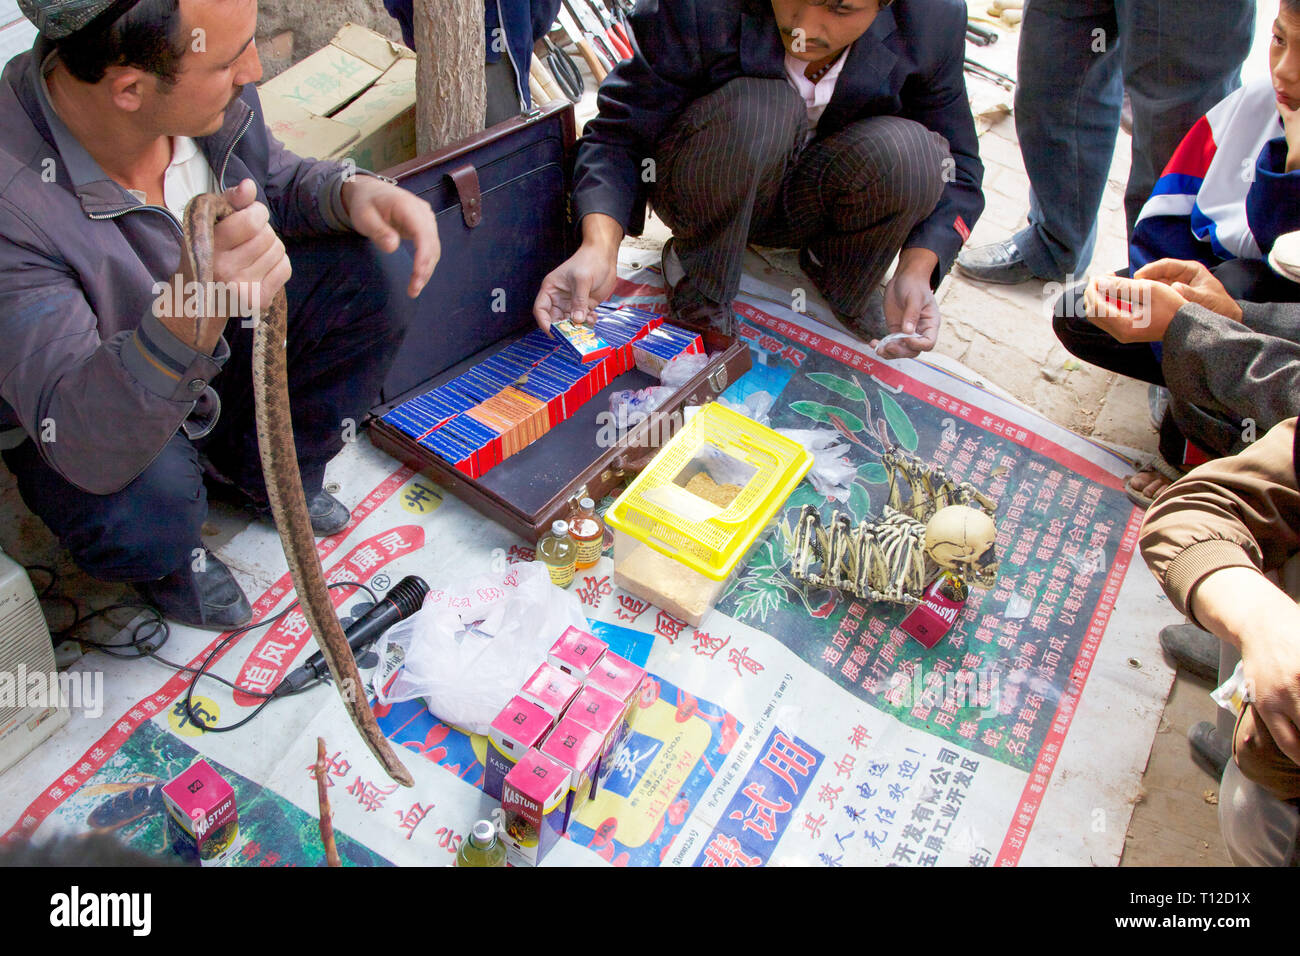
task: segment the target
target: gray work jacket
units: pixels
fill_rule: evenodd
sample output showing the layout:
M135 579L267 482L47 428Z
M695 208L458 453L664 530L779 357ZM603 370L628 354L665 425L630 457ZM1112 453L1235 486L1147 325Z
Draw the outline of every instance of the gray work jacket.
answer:
M143 471L183 424L192 435L211 426L218 404L210 383L230 353L223 338L212 355L200 354L176 338L154 315L155 283L172 281L180 258L181 224L166 208L141 203L105 174L51 108L40 69L51 48L40 38L32 50L13 58L0 76L0 434L17 426L35 441L45 460L72 484L95 495L117 492ZM249 84L228 109L221 131L197 140L222 190L251 177L279 235L297 236L349 230L340 190L351 169L341 162L304 160L286 150L266 129L255 88Z

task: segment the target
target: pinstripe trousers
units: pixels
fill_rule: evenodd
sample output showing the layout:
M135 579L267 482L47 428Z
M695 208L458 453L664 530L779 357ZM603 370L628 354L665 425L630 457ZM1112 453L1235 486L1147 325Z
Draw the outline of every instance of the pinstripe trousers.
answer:
M868 301L909 234L937 206L951 161L946 139L917 123L897 116L879 116L857 121L804 147L808 125L805 103L785 79L739 78L690 104L657 146L651 198L655 211L674 232L674 248L685 272L702 294L719 303L729 303L738 291L746 242L801 249L801 265L840 314L859 318L867 312Z

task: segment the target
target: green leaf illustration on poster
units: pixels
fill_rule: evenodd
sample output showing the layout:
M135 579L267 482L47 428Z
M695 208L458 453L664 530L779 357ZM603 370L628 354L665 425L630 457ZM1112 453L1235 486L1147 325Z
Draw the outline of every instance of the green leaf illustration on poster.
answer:
M880 396L885 417L889 425L901 446L910 452L915 452L918 446L918 435L909 418L891 395L881 391Z
M807 374L807 378L825 388L853 401L863 402L866 398L865 392L860 386L841 377L830 373L819 372Z
M852 432L857 432L863 430L865 426L861 419L855 415L842 409L810 401L799 401L791 404L790 409L796 413L822 423L834 425L836 417Z
M871 503L870 496L866 488L854 482L851 488L849 499L849 508L856 522L867 519L871 514Z
M858 476L869 483L876 484L887 484L889 479L889 474L886 468L880 462L870 462L858 468L857 472Z

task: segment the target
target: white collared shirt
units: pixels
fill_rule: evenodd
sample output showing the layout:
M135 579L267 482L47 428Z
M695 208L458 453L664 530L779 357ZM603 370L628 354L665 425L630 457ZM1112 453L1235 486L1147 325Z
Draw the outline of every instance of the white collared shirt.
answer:
M172 139L172 158L164 174L164 200L166 207L182 222L184 210L190 199L203 193L216 191L215 174L194 138L175 135ZM142 203L148 203L146 193L138 190L127 190Z
M810 126L808 138L811 139L821 116L832 98L838 78L848 58L848 51L843 51L826 74L815 84L806 77L805 73L808 63L797 59L787 51L784 62L785 70L788 78L805 103Z

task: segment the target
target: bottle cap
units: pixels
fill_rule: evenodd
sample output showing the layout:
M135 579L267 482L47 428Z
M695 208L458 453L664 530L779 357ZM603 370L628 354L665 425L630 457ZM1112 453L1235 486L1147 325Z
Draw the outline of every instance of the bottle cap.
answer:
M552 533L556 536L565 536L568 532L568 524L563 520L555 520L552 525Z
M473 841L480 846L487 846L491 844L495 836L495 827L491 820L479 820L473 826L471 833Z
M588 497L584 497L580 502L580 508L587 510L594 510L594 501Z

